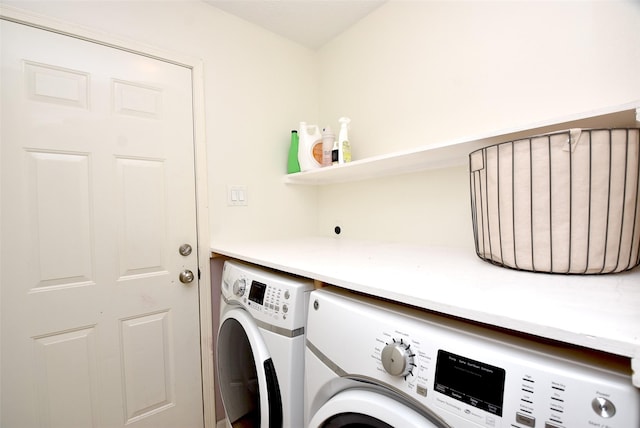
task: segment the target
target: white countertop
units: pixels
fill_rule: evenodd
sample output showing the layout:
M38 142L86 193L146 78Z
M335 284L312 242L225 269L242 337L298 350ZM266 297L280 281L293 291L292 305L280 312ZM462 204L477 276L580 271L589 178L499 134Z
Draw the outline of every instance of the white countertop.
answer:
M615 354L630 357L635 367L640 359L640 267L628 272L604 275L564 275L526 272L494 266L478 258L473 251L450 248L314 237L312 238L241 243L222 243L212 246L212 252L310 278L356 291L463 318ZM640 365L636 369L634 384L640 387Z

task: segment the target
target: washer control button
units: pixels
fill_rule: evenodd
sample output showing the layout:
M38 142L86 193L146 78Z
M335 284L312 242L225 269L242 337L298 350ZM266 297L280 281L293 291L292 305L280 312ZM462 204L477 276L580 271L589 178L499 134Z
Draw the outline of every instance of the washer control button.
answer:
M596 414L604 418L610 418L614 416L616 412L616 409L613 403L609 400L603 397L597 397L592 400L592 407Z
M527 427L535 427L535 418L518 412L516 414L516 422L523 425Z
M426 397L427 395L427 387L423 385L418 384L416 387L416 393L422 396Z

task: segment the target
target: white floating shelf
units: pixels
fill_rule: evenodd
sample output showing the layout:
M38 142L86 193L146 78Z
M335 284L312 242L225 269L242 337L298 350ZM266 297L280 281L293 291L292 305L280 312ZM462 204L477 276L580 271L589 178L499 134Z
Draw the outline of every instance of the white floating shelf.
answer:
M369 179L466 164L469 153L486 146L538 134L573 128L591 128L636 127L640 118L640 100L631 103L570 116L557 119L499 131L483 135L461 138L432 144L414 149L376 156L339 165L286 175L284 179L284 183L308 185L324 185Z

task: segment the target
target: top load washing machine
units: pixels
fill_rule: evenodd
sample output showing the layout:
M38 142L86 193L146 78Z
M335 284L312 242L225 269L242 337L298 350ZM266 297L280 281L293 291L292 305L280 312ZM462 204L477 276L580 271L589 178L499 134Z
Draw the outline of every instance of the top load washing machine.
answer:
M386 428L433 427L444 428L640 428L640 390L633 386L629 359L539 340L446 317L330 288L325 288L311 293L308 321L305 372L306 391L305 410L309 428L350 426Z
M217 346L217 368L220 391L228 422L234 427L293 428L302 427L304 423L304 359L306 315L309 295L313 288L313 281L306 279L298 278L234 261L226 261L223 268L222 283L221 315Z

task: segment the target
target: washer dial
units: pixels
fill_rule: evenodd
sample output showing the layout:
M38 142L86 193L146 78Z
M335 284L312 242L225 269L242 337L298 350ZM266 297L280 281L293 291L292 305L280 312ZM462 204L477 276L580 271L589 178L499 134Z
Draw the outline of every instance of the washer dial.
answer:
M416 367L414 360L415 355L410 348L411 345L406 343L401 339L397 341L393 338L393 342L388 344L382 349L381 356L382 365L386 372L392 375L406 378L409 374L413 375L412 369Z

